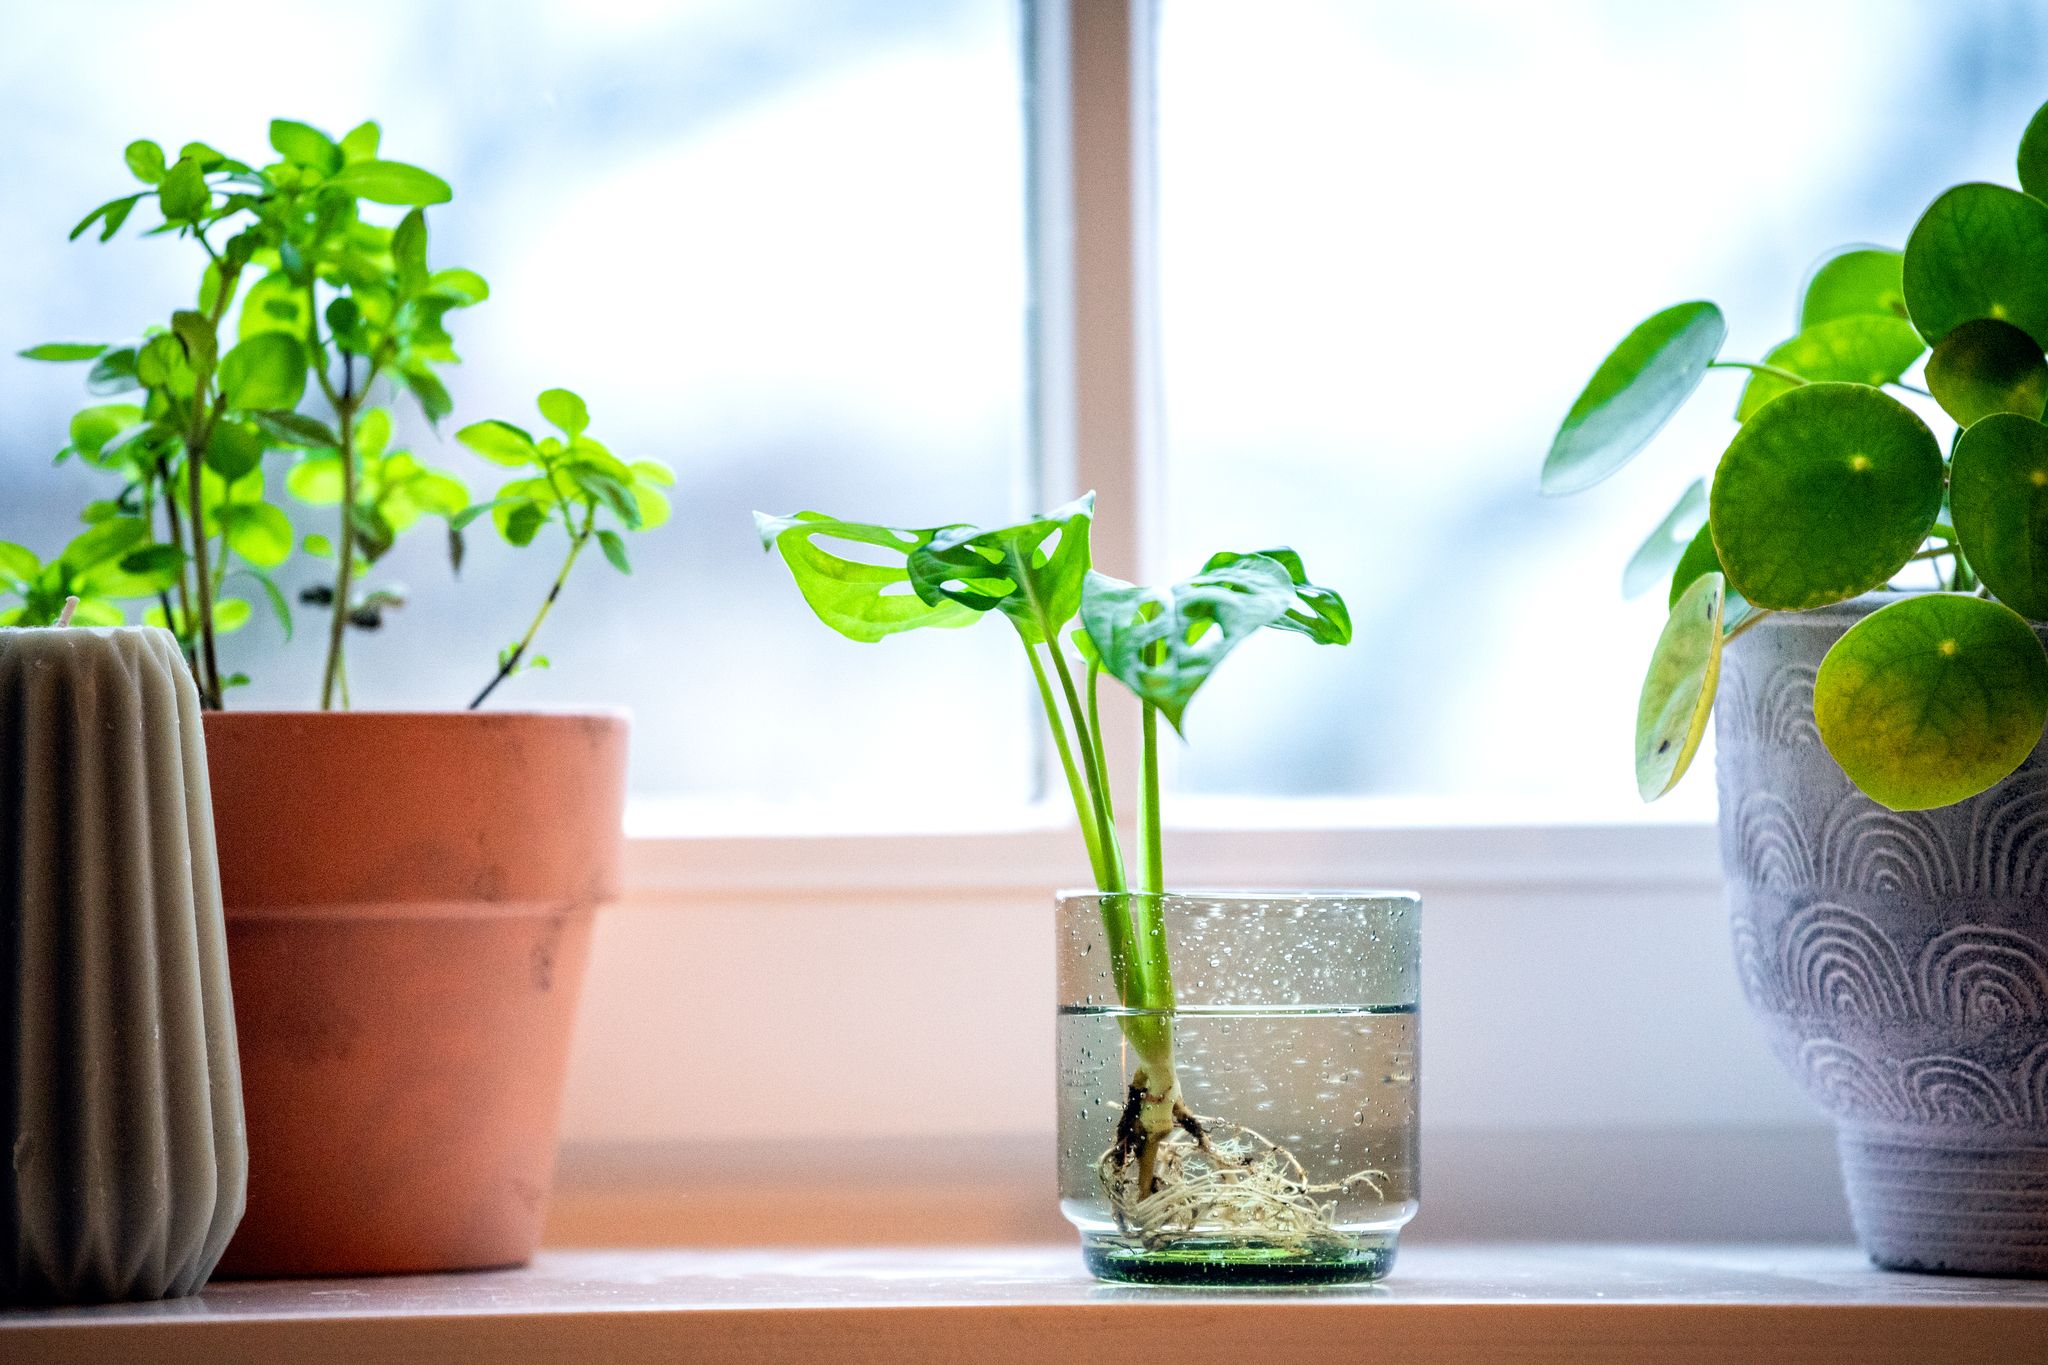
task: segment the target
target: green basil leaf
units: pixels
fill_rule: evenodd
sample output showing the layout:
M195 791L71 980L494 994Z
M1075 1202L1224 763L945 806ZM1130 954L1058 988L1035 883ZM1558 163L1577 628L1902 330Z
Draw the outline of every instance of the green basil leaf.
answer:
M599 530L597 536L602 550L606 558L619 573L630 574L631 569L623 539L616 532L609 530Z
M19 357L35 361L52 362L75 362L96 359L109 349L105 344L89 343L45 343L17 352Z
M163 149L153 141L137 140L130 143L125 150L124 159L128 169L138 180L146 184L155 185L163 179L167 166Z
M329 177L326 184L375 203L396 206L428 206L449 202L453 193L445 181L423 169L400 162L369 159L348 164Z
M220 360L219 386L231 408L247 410L290 410L303 398L307 380L307 357L304 347L294 336L281 332L264 330L241 341Z
M316 419L291 411L259 411L251 414L258 428L274 443L282 446L315 449L340 450L339 437L332 429Z
M157 192L162 212L166 223L190 223L204 217L211 207L211 196L198 163L189 157L181 157L165 174Z
M572 440L582 434L589 426L589 414L583 399L573 392L562 388L553 388L540 393L537 406L544 417Z
M457 440L482 457L496 464L507 467L521 467L539 463L540 455L530 435L512 424L496 420L485 420L462 428L456 432Z

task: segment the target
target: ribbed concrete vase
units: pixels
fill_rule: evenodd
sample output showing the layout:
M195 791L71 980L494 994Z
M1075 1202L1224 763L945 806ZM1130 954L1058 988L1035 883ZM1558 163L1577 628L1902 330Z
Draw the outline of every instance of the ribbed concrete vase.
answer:
M0 1164L0 1303L108 1301L186 1295L205 1283L242 1214L246 1172L238 1067L198 697L171 635L159 629L0 630L0 1148L13 1158Z
M1892 813L1856 792L1822 745L1811 712L1816 671L1833 641L1877 604L1869 599L1819 611L1769 618L1727 649L1716 715L1722 837L1739 974L1777 1053L1810 1095L1836 1117L1847 1191L1859 1239L1874 1261L1888 1268L2048 1277L2048 759L2039 749L2002 785L1961 805L1927 812Z

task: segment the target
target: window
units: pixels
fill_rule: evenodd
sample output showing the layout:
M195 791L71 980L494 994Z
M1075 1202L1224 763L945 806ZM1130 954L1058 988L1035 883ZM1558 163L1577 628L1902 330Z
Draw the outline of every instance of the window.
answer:
M559 667L517 679L505 705L612 701L634 709L638 828L1013 828L1043 784L1033 699L1003 628L857 648L819 628L752 537L747 512L812 506L906 524L1004 513L1102 485L1116 570L1177 577L1218 548L1291 540L1353 602L1360 642L1344 652L1279 641L1224 668L1194 712L1177 785L1189 797L1442 798L1456 821L1494 809L1638 818L1627 759L1639 668L1661 616L1656 600L1618 601L1618 566L1680 488L1719 453L1737 380L1723 375L1645 459L1586 498L1539 501L1534 476L1548 433L1599 355L1642 315L1686 296L1721 300L1746 355L1781 339L1804 271L1832 243L1900 239L1933 191L1969 174L2006 179L2012 138L2048 82L2048 19L2013 3L1648 6L1601 0L1391 6L1331 0L1175 0L1142 6L1138 86L1081 91L1110 126L1156 94L1157 217L1100 202L1027 233L1026 34L1057 6L1012 0L674 0L366 1L341 26L310 0L270 5L259 28L235 6L202 0L171 7L12 6L0 22L0 118L38 133L0 144L13 209L0 224L7 344L129 336L191 289L191 256L165 241L61 244L73 220L123 180L117 151L135 133L260 148L270 110L336 127L379 116L394 151L446 172L459 197L435 215L435 258L481 269L496 296L457 322L456 422L523 413L550 382L584 390L609 441L678 466L677 525L635 545L635 575L582 572L540 642ZM1138 361L1158 360L1163 433L1144 479L1138 438L1095 441L1070 474L1033 461L1032 249L1075 228L1090 259L1129 243L1158 265L1157 329L1141 316L1146 274L1088 276L1092 307L1122 289ZM459 705L546 586L547 557L480 544L456 587L430 534L390 561L414 600L353 656L359 704ZM80 391L76 369L0 363L2 536L54 550L94 485L88 471L45 467ZM237 705L304 705L319 663L260 616L230 647L256 681ZM488 489L493 473L399 406L402 433ZM216 81L158 68L174 29L205 32ZM973 773L982 805L936 809L926 795L934 767ZM1704 818L1712 784L1696 775L1656 815ZM1079 384L1123 385L1089 353ZM971 697L1013 698L1007 725ZM278 52L316 53L317 81ZM1061 401L1057 364L1036 376Z
M124 183L120 149L134 136L261 150L273 112L343 131L366 116L382 120L388 151L444 173L458 197L431 217L435 263L472 265L492 282L494 298L450 323L466 365L451 373L457 425L495 415L523 421L541 387L567 383L590 399L599 435L623 454L665 458L681 475L675 525L632 544L637 572L622 579L597 562L581 568L537 646L558 667L515 679L494 705L616 703L634 709L637 798L716 798L729 819L771 823L752 807L807 799L820 821L931 826L923 773L940 762L971 771L990 806L1019 807L1033 792L1034 754L1014 648L996 631L861 650L819 628L753 536L749 512L811 506L910 525L1007 513L1020 495L1025 458L1025 183L1018 17L1007 0L925 0L896 4L474 0L429 6L372 0L346 14L310 2L266 5L259 25L242 5L100 6L11 6L0 22L0 125L37 131L0 145L11 210L0 222L0 288L8 302L0 465L8 489L0 535L54 554L97 485L89 470L47 467L82 391L82 369L15 362L10 352L44 340L122 338L168 316L197 278L192 247L127 232L111 245L63 242L75 219ZM401 545L383 576L410 586L413 599L381 633L357 637L350 666L357 705L437 708L465 703L543 595L556 565L476 538L458 587L431 531ZM257 678L231 705L304 707L316 694L320 655L262 618L229 642L230 665ZM498 472L425 427L409 399L397 404L402 434L485 492ZM1015 695L1018 725L991 725L971 698L993 688ZM206 53L207 74L159 66L158 53ZM323 580L312 561L286 569L287 588Z
M1158 7L1158 137L1164 417L1164 549L1170 572L1186 572L1214 549L1292 538L1317 576L1347 590L1360 643L1334 659L1252 650L1217 676L1180 763L1183 788L1204 793L1541 798L1583 814L1637 811L1629 760L1639 674L1662 618L1662 601L1620 602L1619 568L1693 476L1709 471L1730 435L1739 379L1719 374L1642 459L1593 495L1552 503L1533 495L1549 435L1599 358L1643 316L1688 297L1719 300L1731 321L1729 354L1754 358L1790 333L1802 277L1830 247L1869 239L1900 246L1917 214L1942 187L1972 176L2012 183L2011 147L2048 86L2048 23L2038 9L1984 0L1934 6L1744 1L1702 7L1613 3L1364 5L1337 0L1173 0ZM1711 814L1705 762L1658 813Z

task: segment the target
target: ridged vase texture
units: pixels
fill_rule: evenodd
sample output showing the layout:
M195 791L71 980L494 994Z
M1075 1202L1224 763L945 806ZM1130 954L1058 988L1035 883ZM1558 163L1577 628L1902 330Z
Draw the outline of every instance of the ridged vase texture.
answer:
M1716 714L1722 841L1737 963L1743 986L1777 1054L1810 1096L1835 1117L1847 1193L1859 1240L1876 1263L1898 1269L2048 1277L2048 758L2038 748L2015 773L1985 794L1945 809L1894 813L1856 791L1820 741L1812 706L1816 674L1830 645L1875 605L1869 601L1764 621L1728 646Z
M215 847L196 690L171 635L160 629L0 630L0 1066L0 1135L12 1157L0 1170L0 1302L75 1303L158 1298L191 1293L206 1281L241 1216L246 1183L246 1150Z

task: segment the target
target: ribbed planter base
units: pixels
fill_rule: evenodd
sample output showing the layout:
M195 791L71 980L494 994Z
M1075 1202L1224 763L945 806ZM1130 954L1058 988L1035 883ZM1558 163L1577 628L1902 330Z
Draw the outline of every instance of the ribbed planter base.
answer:
M2048 1276L2048 1147L1960 1146L1931 1141L1927 1134L1843 1124L1838 1142L1858 1236L1874 1261L1890 1269L1949 1273Z

